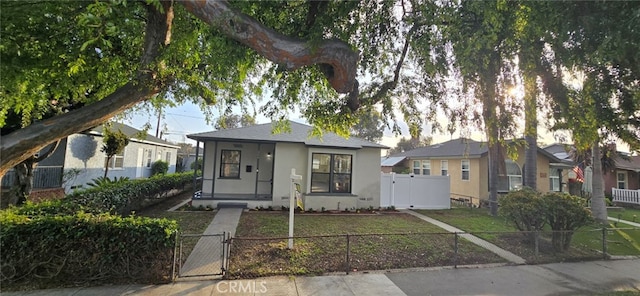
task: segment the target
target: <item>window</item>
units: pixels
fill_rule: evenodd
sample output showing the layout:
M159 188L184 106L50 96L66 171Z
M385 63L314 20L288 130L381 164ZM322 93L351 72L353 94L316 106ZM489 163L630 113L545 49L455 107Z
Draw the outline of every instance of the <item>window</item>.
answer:
M151 149L147 149L146 152L146 167L149 168L151 167L152 159L152 151Z
M626 172L618 171L617 174L617 188L620 189L625 189L627 188L626 184L627 180L627 174Z
M522 186L522 175L521 170L517 163L516 163L511 160L505 160L506 175L503 174L498 176L498 191L505 192L520 189Z
M430 160L423 160L422 163L422 175L430 175Z
M123 152L115 155L110 159L108 166L111 169L123 169L124 167L124 150ZM105 155L105 167L107 164L107 158Z
M165 159L165 160L167 163L171 163L171 152L166 152Z
M338 154L312 153L311 192L314 193L351 193L352 163L352 155Z
M461 176L462 180L470 180L470 161L468 160L461 160Z
M414 160L413 163L413 174L419 175L420 173L421 165L421 161L417 160Z
M220 178L240 178L240 167L241 151L237 150L221 150Z
M549 171L549 182L550 186L549 190L555 192L559 192L560 190L560 172L558 169L554 168L550 168Z
M444 176L448 176L448 160L441 160L441 175Z

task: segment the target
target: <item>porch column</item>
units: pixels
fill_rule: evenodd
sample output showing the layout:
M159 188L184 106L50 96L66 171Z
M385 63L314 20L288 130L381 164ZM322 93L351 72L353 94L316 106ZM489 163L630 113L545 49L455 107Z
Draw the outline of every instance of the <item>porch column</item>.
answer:
M218 141L214 141L214 149L213 158L212 177L212 185L211 198L213 199L215 195L215 191L216 175L216 166Z
M197 190L197 186L198 168L199 148L200 141L198 139L196 142L195 160L194 173L193 186L194 194Z

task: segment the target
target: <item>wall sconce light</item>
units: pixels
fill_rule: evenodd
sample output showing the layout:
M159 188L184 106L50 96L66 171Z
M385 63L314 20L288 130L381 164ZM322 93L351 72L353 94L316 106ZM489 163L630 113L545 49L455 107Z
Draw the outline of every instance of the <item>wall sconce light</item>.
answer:
M267 158L271 158L272 156L271 152L267 152Z

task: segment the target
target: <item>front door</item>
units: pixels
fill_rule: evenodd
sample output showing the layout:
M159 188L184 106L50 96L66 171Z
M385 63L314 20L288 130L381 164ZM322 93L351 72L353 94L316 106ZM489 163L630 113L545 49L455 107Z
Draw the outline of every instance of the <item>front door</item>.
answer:
M143 177L144 167L144 149L142 148L138 148L138 152L137 159L136 164L137 162L136 169L136 178L141 178Z

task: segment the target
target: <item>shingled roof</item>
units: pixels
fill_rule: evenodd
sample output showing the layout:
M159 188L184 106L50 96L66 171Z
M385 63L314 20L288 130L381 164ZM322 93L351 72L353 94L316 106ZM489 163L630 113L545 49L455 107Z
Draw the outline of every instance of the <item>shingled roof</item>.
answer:
M148 134L143 134L145 135L144 139L137 138L138 135L140 135L141 131L130 126L112 121L110 129L115 131L120 130L126 135L133 141L152 143L158 145L167 146L175 148L180 148L174 144L156 137ZM89 133L98 135L102 135L104 131L104 125L100 125L88 131Z
M200 141L219 141L242 142L257 142L272 143L281 142L302 143L308 146L335 147L358 149L367 147L376 148L387 149L388 147L359 138L351 137L347 139L334 133L324 133L321 138L314 137L310 136L311 126L291 121L290 126L291 132L273 133L274 128L273 123L262 124L239 128L213 131L187 135L188 138Z

